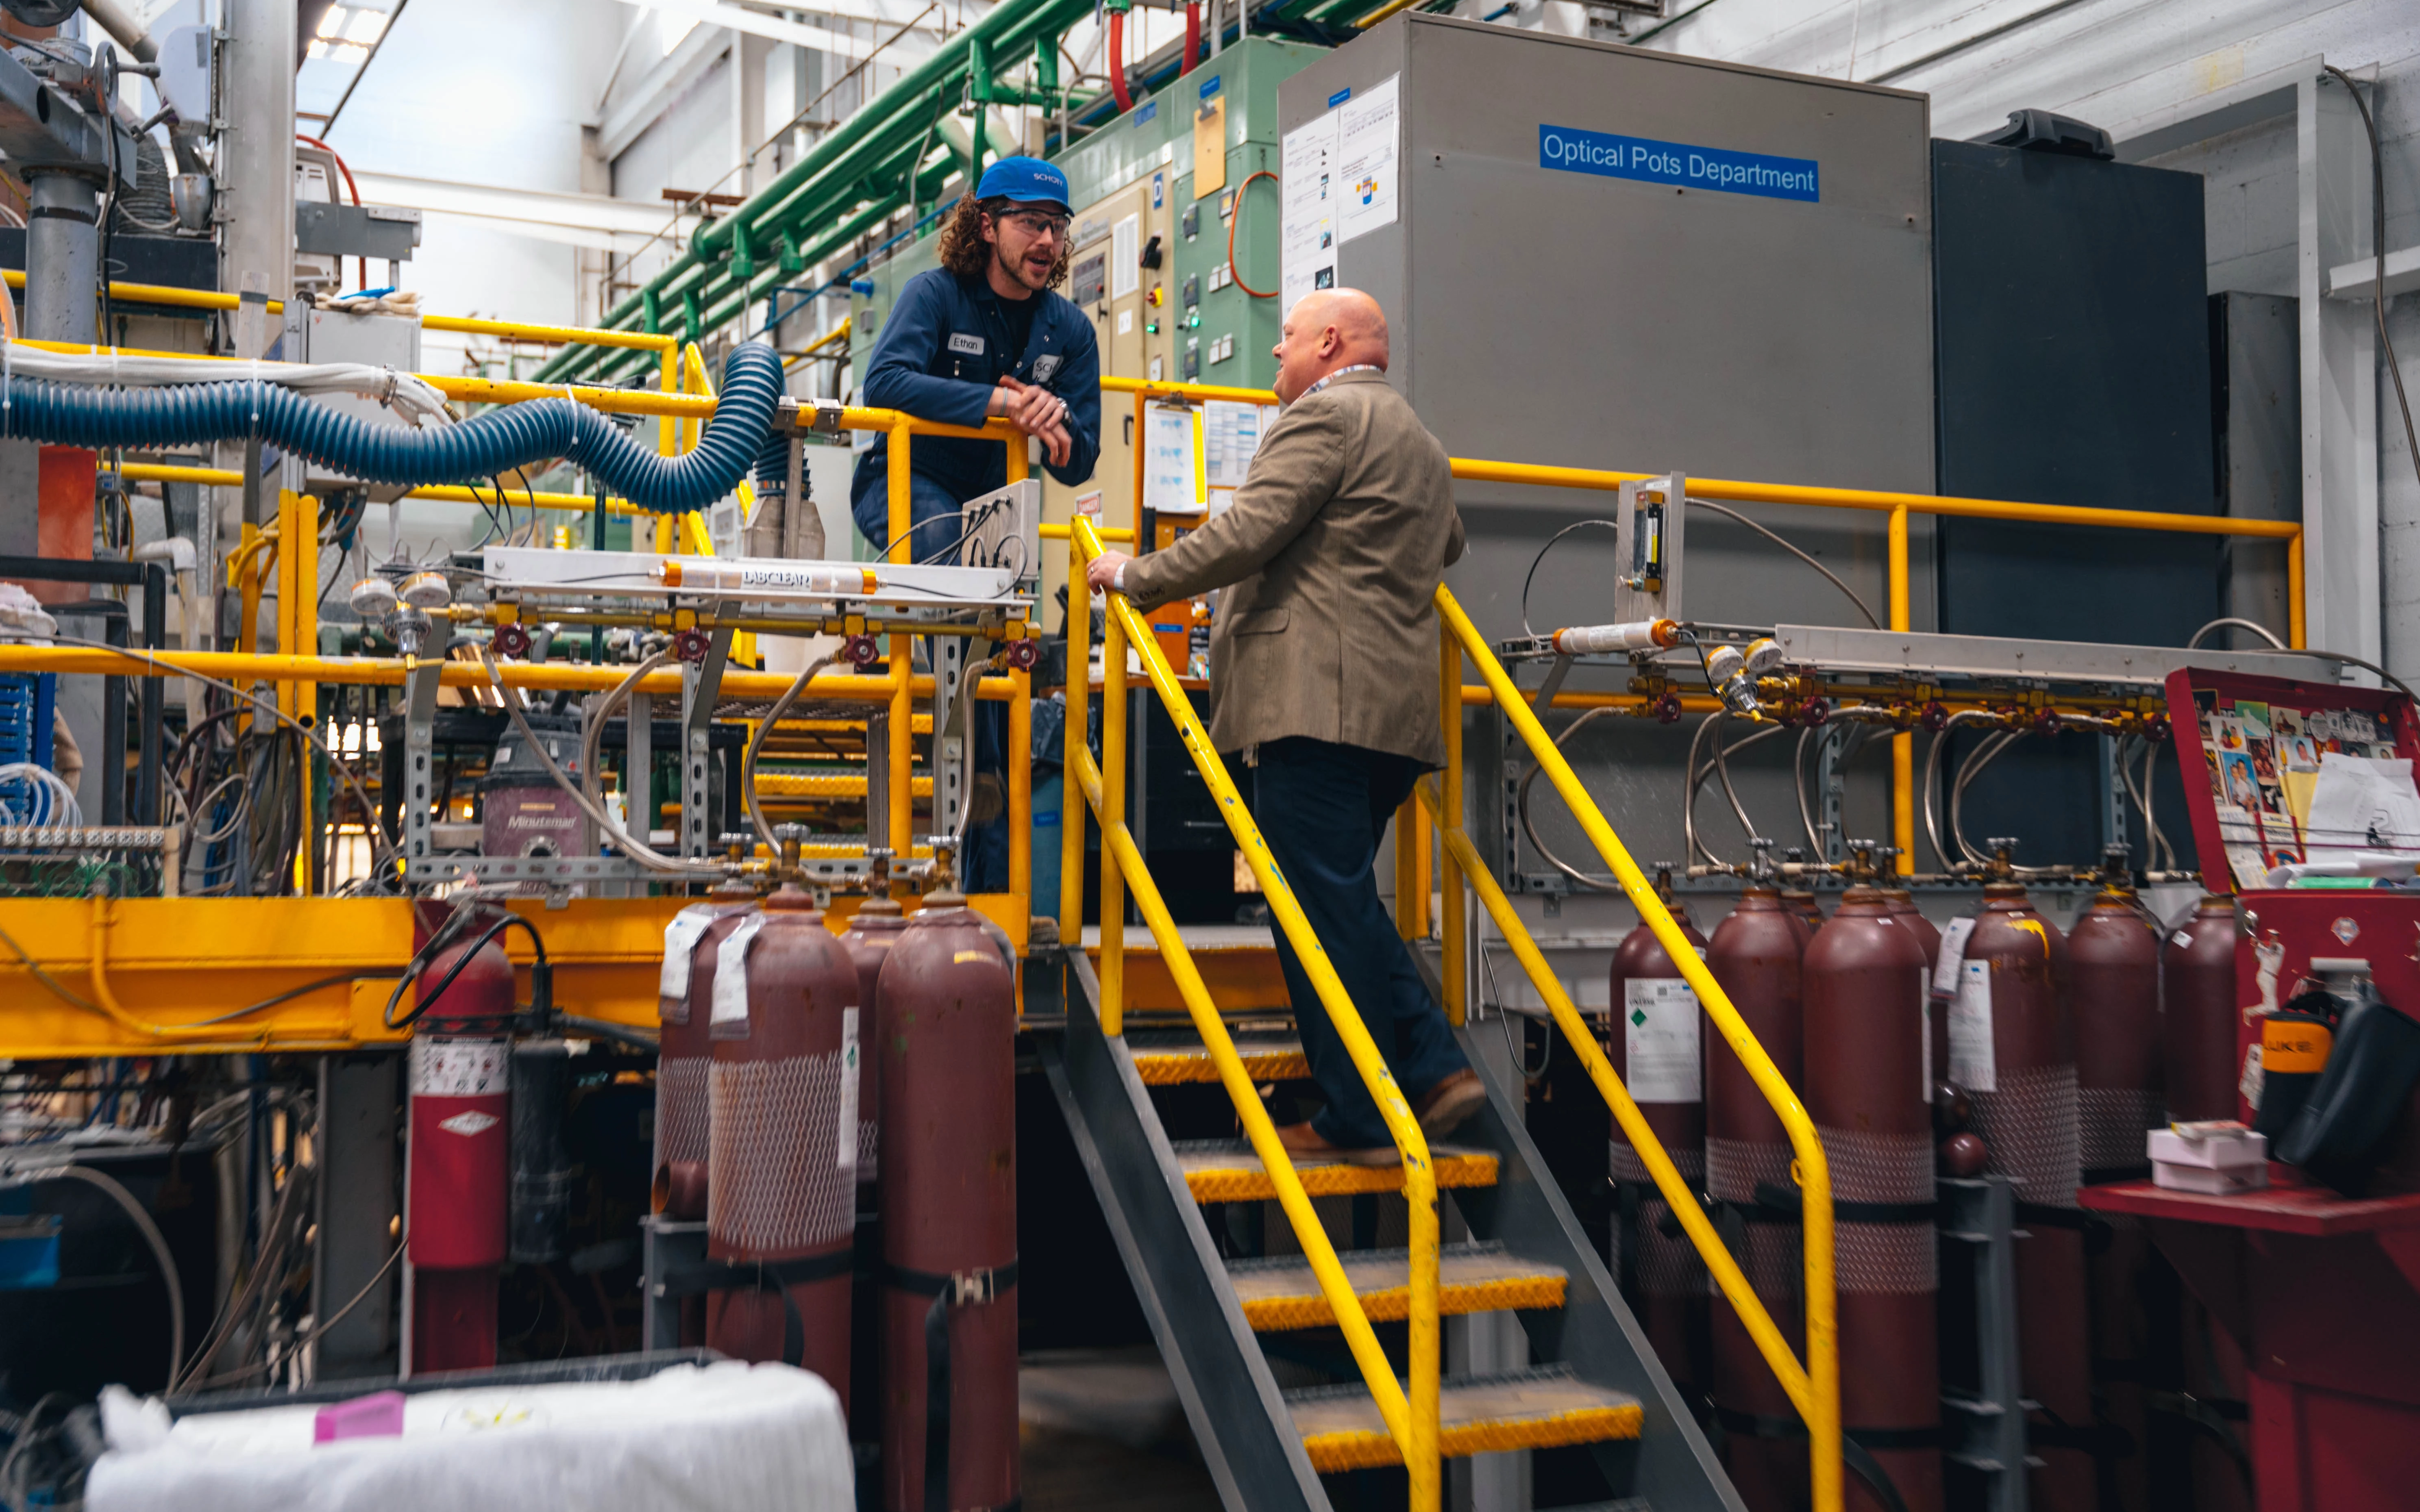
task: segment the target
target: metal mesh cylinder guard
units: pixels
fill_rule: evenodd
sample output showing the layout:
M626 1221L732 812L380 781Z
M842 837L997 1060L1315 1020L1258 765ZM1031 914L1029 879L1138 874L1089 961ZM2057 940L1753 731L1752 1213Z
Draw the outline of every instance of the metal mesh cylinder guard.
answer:
M775 1060L713 1062L709 1079L711 1169L707 1213L709 1242L716 1252L737 1257L773 1257L832 1242L850 1234L855 1223L857 1132L854 1106L844 1096L844 1053L837 1052ZM845 1142L840 1136L844 1113L849 1121Z

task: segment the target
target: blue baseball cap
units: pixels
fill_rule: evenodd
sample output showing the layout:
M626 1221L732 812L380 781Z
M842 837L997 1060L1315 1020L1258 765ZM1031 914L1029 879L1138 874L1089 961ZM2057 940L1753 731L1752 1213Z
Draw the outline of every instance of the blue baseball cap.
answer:
M1032 157L1015 156L1001 159L986 169L978 185L975 197L980 201L1001 198L1026 203L1048 202L1066 208L1070 205L1069 186L1064 173L1051 163Z

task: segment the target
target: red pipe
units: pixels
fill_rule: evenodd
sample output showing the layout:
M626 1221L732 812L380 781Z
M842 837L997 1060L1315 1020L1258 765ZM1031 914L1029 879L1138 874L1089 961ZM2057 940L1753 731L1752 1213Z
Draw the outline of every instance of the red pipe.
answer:
M1109 13L1108 58L1112 93L1121 115L1132 110L1134 102L1126 77L1124 56L1125 45L1125 11L1113 9Z
M1201 60L1202 37L1201 9L1198 3L1190 3L1187 6L1186 33L1182 72L1190 73Z

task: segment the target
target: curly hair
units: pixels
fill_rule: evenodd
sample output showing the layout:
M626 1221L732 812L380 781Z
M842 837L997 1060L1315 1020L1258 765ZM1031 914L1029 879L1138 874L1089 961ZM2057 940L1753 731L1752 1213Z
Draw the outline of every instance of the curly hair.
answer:
M979 202L970 192L963 194L943 224L937 255L940 266L961 279L982 278L995 253L982 236L982 217L986 214L997 215L1012 208L1012 202L1002 197ZM1068 277L1073 241L1063 236L1058 255L1046 288L1058 289Z

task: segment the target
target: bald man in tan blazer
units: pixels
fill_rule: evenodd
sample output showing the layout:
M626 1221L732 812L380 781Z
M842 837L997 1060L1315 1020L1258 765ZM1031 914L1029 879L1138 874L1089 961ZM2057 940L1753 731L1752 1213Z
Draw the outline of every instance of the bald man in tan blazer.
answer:
M1366 293L1338 289L1307 296L1289 312L1277 350L1281 417L1270 427L1231 507L1167 549L1138 558L1107 552L1090 565L1092 585L1125 593L1139 608L1223 588L1210 643L1210 733L1216 748L1248 767L1243 785L1264 837L1370 1032L1432 1139L1451 1133L1485 1098L1379 899L1373 868L1388 820L1422 772L1443 764L1435 590L1466 546L1445 450L1385 378L1389 341L1383 311ZM1286 938L1272 925L1308 1057L1327 1105L1312 1119L1279 1130L1295 1154L1383 1165L1398 1159L1391 1138Z

